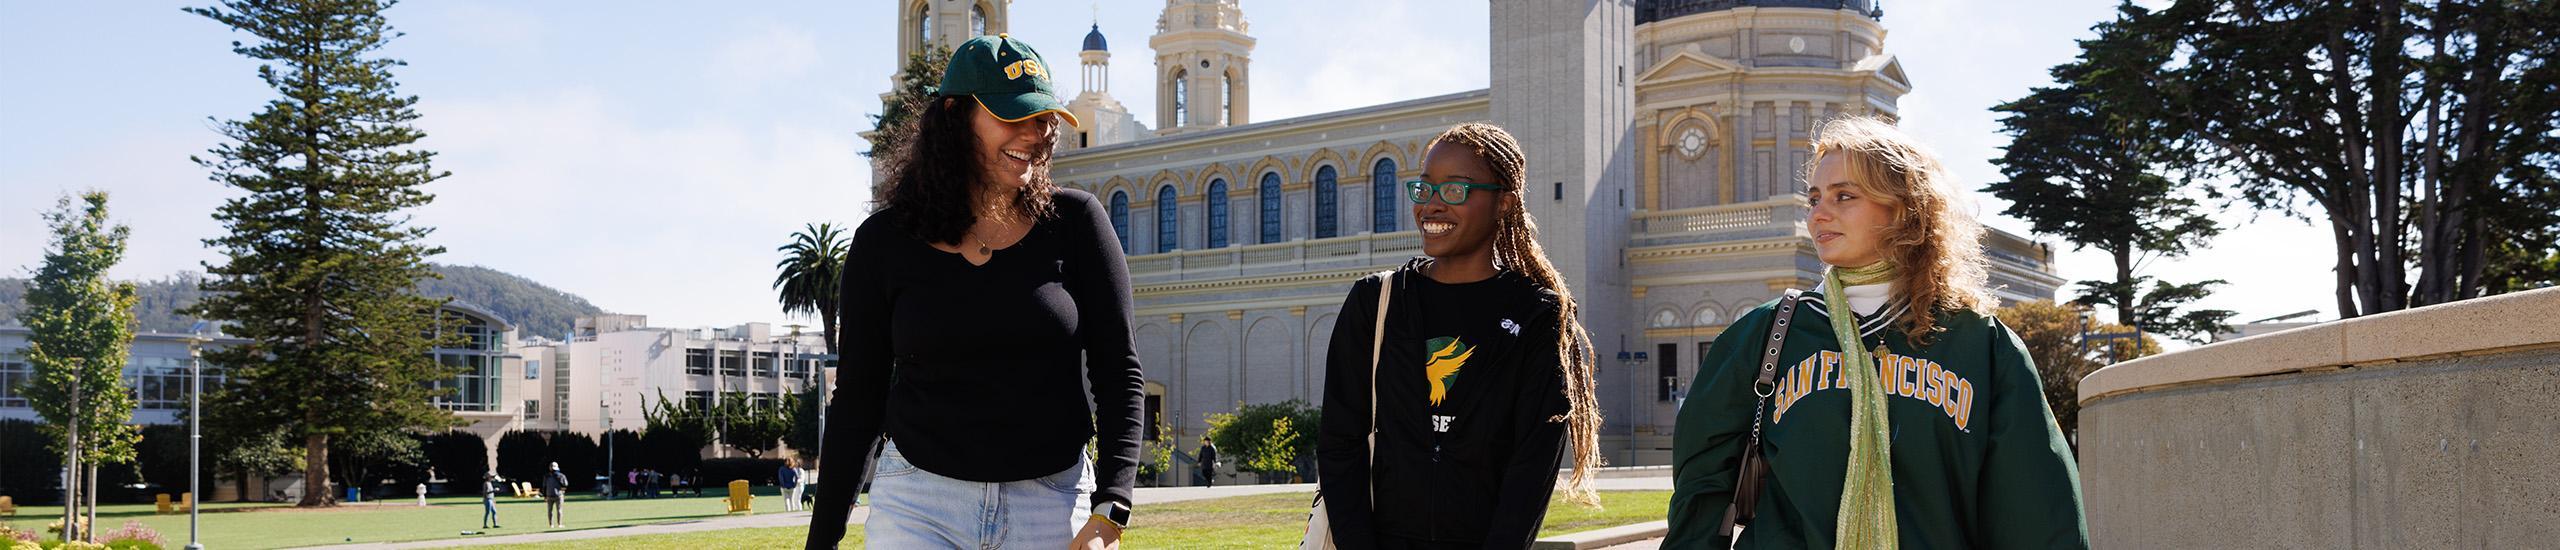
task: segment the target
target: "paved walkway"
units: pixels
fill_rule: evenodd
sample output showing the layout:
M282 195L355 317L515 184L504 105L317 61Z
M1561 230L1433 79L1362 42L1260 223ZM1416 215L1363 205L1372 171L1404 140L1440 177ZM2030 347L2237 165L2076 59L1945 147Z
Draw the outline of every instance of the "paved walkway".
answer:
M707 518L620 527L569 530L513 535L458 538L385 544L381 543L314 547L332 549L391 549L442 548L483 545L520 544L643 535L736 529L805 526L810 522L810 512L802 511ZM1315 484L1252 485L1209 487L1162 487L1137 489L1133 495L1141 510L1149 504L1275 493L1314 492ZM1599 490L1670 490L1670 477L1646 477L1642 478L1602 478L1594 481ZM850 523L859 524L867 518L868 507L856 507L847 518ZM1653 546L1628 545L1614 548L1649 549Z

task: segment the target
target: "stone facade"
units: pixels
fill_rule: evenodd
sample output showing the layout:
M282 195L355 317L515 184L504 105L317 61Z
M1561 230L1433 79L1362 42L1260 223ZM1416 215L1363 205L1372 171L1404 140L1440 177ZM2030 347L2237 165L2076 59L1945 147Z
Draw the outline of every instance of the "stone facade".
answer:
M1349 282L1420 255L1420 241L1395 183L1418 175L1429 138L1457 123L1491 121L1520 136L1530 156L1527 198L1548 252L1584 305L1583 321L1602 357L1603 447L1613 465L1666 464L1675 406L1706 346L1735 317L1790 287L1813 288L1822 269L1803 224L1808 210L1795 188L1819 122L1844 115L1895 116L1897 100L1913 86L1886 47L1879 13L1863 1L1493 1L1491 88L1281 120L1250 122L1240 82L1225 122L1197 107L1216 104L1197 74L1202 58L1241 75L1253 42L1234 0L1169 0L1152 42L1158 64L1156 135L1122 141L1091 136L1065 146L1051 172L1056 182L1095 193L1112 209L1127 252L1137 301L1136 342L1149 376L1150 414L1168 424L1175 442L1196 442L1208 414L1232 411L1239 404L1322 399L1322 358ZM2024 237L1993 231L1986 236L1996 294L2009 301L2048 298L2065 282L2053 273L2050 249ZM1170 105L1175 71L1184 71L1187 114L1177 118ZM1096 28L1087 49L1104 44Z

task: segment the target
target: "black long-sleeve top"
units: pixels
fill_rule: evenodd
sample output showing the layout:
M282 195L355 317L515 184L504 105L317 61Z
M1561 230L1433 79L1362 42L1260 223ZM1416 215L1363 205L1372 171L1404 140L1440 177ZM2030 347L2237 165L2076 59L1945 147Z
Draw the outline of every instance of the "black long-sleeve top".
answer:
M1517 549L1531 545L1552 495L1565 442L1565 424L1558 418L1569 409L1559 364L1556 296L1509 270L1484 281L1455 284L1435 283L1415 270L1419 260L1396 272L1377 373L1377 444L1374 469L1366 436L1371 413L1371 352L1379 284L1374 277L1356 282L1337 318L1328 356L1318 454L1320 481L1336 545L1347 550L1377 547L1381 535L1437 546L1457 545Z
M833 399L820 473L836 482L820 484L809 547L830 547L841 538L854 493L873 468L875 444L885 435L919 468L945 477L982 482L1016 481L1054 474L1076 465L1088 439L1097 439L1095 502L1130 503L1139 455L1144 377L1132 342L1133 306L1126 265L1103 206L1090 193L1062 188L1053 193L1054 216L1037 221L1026 236L979 266L904 232L893 208L876 212L855 231L840 288L839 378Z

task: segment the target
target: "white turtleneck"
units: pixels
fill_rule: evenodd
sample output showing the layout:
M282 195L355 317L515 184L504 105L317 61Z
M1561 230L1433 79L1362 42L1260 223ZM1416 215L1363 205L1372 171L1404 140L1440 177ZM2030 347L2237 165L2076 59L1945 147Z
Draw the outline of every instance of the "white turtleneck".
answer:
M1848 303L1857 314L1862 316L1873 315L1884 306L1890 297L1891 283L1878 283L1865 285L1851 285L1847 287L1844 297ZM1827 281L1824 286L1824 292L1829 292Z

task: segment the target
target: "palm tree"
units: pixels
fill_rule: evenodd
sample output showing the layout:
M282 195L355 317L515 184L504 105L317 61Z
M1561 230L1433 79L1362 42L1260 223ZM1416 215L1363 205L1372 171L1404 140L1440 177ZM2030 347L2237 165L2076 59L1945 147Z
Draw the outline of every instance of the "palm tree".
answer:
M837 332L839 279L851 246L845 235L829 223L817 223L791 235L793 241L776 249L786 255L776 266L779 273L773 284L786 314L816 313L819 317L829 353L835 353L835 336Z

